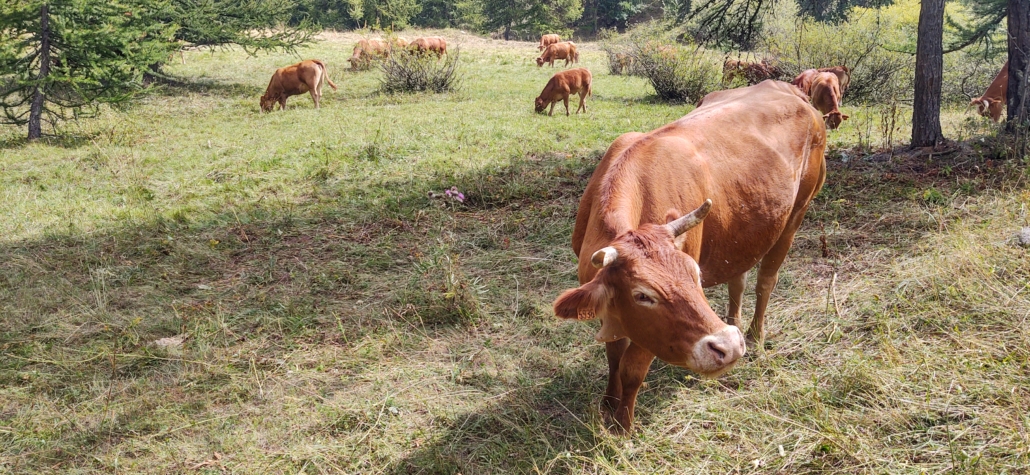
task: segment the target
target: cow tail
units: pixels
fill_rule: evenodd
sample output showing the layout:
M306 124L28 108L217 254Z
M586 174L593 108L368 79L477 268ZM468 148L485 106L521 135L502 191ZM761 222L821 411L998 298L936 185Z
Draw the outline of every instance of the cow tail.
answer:
M320 60L316 60L316 63L321 67L323 72L322 76L325 82L326 82L331 86L334 91L339 89L337 87L331 80L328 76L327 68L324 62Z

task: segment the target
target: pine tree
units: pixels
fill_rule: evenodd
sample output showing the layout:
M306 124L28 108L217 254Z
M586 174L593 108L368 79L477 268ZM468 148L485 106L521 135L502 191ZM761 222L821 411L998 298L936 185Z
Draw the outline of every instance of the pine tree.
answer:
M503 28L505 40L511 39L511 34L513 30L523 35L536 35L542 33L559 33L568 31L567 25L571 24L580 18L583 10L581 0L484 0L484 15L486 19L485 26L492 30Z
M292 26L287 25L297 4L292 0L147 0L155 12L151 20L169 26L178 26L174 39L191 47L213 47L231 45L240 45L250 54L259 50L276 49L291 50L310 41L315 32L306 20Z
M1009 59L1009 82L1007 92L1007 127L1012 133L1021 127L1025 127L1030 119L1030 107L1027 103L1030 98L1030 69L1030 3L1026 0L1008 0L1008 23L1009 37L1008 41Z
M110 0L102 2L87 0L10 0L0 4L0 108L3 112L0 122L28 126L28 138L32 141L41 137L44 122L53 128L60 120L94 115L102 103L118 103L126 100L139 88L143 72L148 65L165 60L171 51L174 28L148 21L143 0Z

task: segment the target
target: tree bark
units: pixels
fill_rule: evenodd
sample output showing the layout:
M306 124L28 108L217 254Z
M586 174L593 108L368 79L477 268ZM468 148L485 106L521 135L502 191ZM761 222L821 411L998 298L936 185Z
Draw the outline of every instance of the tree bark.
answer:
M944 0L921 0L920 14L918 26L912 138L911 147L936 146L944 140L940 122L940 114L943 65L943 32ZM1027 1L1025 0L1009 0L1013 1Z
M1027 96L1030 92L1028 73L1030 60L1030 1L1024 0L1008 0L1008 41L1009 63L1009 81L1007 89L1007 127L1009 131L1015 131L1018 126L1026 124L1028 117Z
M38 81L33 92L33 98L30 107L30 111L28 125L28 140L32 141L41 137L41 122L45 100L45 83L50 71L50 38L48 4L43 4L41 8L40 51L39 59L40 63L40 71L38 77Z

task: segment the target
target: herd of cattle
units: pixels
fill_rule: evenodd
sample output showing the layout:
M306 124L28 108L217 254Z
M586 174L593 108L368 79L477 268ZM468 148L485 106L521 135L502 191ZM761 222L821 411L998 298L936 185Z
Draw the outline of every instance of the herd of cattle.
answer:
M591 177L580 200L571 245L578 258L579 287L564 291L552 304L557 317L576 320L601 319L596 339L605 344L610 374L601 409L613 431L632 429L636 396L655 357L707 376L717 376L729 370L745 355L748 346L760 345L764 337L765 313L781 267L810 204L824 183L827 131L848 118L839 111L841 93L849 86L851 70L843 65L803 71L790 83L767 79L746 87L708 93L690 114L648 133L630 132L620 136L610 145ZM283 106L288 96L310 91L317 108L324 81L335 89L321 60L309 60L277 70L261 102L261 110L270 111L276 102ZM585 98L591 94L592 75L586 68L576 68L555 73L534 103L537 112L562 100L569 115L568 101L571 94L580 95L580 108L586 113ZM387 55L394 47L446 55L446 42L441 38L420 38L408 44L363 40L354 50L358 62L364 54ZM538 65L558 59L579 60L574 44L548 34L540 40ZM758 264L755 311L745 336L738 327L747 273ZM1007 75L1004 69L985 94L970 103L995 118L1004 97ZM766 63L726 62L726 73L744 72L749 82L778 73ZM702 289L727 283L730 303L724 320L709 306Z

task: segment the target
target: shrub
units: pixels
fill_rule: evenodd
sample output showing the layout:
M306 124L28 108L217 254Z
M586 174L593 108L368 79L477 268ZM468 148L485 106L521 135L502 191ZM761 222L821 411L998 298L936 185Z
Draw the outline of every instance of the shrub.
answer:
M675 44L668 40L668 35L657 35L643 31L630 37L630 53L633 59L632 69L648 79L661 99L668 101L687 102L696 102L709 92L720 89L721 69L715 60L709 57L705 49L695 46L686 46Z
M422 54L406 50L395 50L393 54L378 65L384 74L380 80L380 87L382 91L387 93L410 92L421 92L426 91L439 93L453 91L458 87L460 80L458 69L460 48L455 48L449 51L444 58L438 59L434 54Z
M915 18L892 11L861 8L854 8L848 21L838 24L823 23L808 19L796 19L796 3L780 1L772 20L766 23L763 46L778 59L788 81L805 69L841 65L848 66L852 71L850 86L843 97L851 102L870 103L885 103L899 97L909 97L913 88L914 68L914 56L904 52L910 48L911 38L915 37ZM910 2L899 2L895 8L906 13Z

